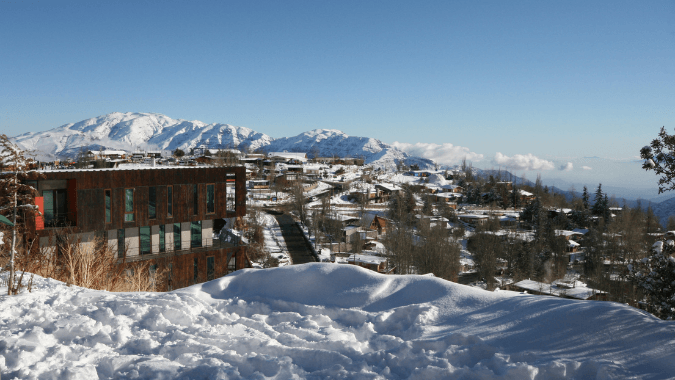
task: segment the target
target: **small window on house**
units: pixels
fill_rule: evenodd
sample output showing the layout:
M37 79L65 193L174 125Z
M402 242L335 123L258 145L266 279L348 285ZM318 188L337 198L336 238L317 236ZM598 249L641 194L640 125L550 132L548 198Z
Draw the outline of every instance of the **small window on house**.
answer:
M130 222L134 221L134 189L125 189L125 212L124 221L126 222Z
M140 230L139 234L140 242L140 253L141 255L150 254L151 252L151 240L150 227L148 226L143 226L139 228Z
M213 280L215 277L215 257L211 256L207 258L207 280Z
M111 190L106 188L105 193L105 223L111 223Z
M169 291L173 290L173 263L169 263L168 265L167 284L167 290Z
M196 184L194 185L193 186L193 214L196 215L198 214L198 204L199 206L198 197L198 185Z
M148 214L149 219L156 219L157 214L156 213L156 187L149 187L148 206Z
M233 254L230 259L228 263L228 269L227 267L228 273L230 273L236 270L236 259L234 254Z
M175 223L173 224L174 238L174 250L178 251L181 250L181 224L179 223Z
M159 225L159 252L165 252L165 225L163 224L161 225Z
M202 225L201 221L193 221L195 222L191 222L191 247L193 248L197 248L202 246Z
M207 209L206 213L215 213L215 185L213 184L207 184L206 188L207 192L206 203Z
M118 257L120 258L124 257L125 252L126 248L125 239L125 230L123 229L118 229L117 232L118 252Z
M173 213L173 187L168 185L167 190L167 217L171 218Z

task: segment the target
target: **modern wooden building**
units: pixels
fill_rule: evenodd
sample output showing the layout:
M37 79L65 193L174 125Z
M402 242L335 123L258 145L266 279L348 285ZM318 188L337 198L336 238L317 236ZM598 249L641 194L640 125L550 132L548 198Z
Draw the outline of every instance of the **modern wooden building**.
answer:
M43 253L58 253L58 236L65 234L85 244L99 238L107 239L122 261L151 260L152 269L164 266L168 273L169 288L177 288L212 279L242 268L250 266L244 247L235 236L225 241L214 237L214 227L223 226L222 219L241 217L246 213L245 167L150 167L127 169L100 169L41 171L41 178L31 183L39 192L36 202L42 215L32 221L32 229Z

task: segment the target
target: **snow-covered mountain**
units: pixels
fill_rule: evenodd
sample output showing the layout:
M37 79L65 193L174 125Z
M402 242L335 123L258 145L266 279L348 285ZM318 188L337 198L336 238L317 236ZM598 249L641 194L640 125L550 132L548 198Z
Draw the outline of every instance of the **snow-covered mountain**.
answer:
M374 138L350 136L341 131L333 129L318 129L306 132L293 137L286 137L276 139L262 149L268 152L278 152L282 151L295 152L306 152L323 157L337 156L342 157L364 158L365 162L377 168L392 169L396 168L397 162L402 162L407 165L417 164L420 168L428 168L433 167L433 161L418 157L411 156L401 150Z
M433 161L412 156L375 138L349 136L338 130L319 129L303 133L293 137L274 138L247 128L218 123L208 124L202 122L173 119L164 115L152 113L121 113L117 112L68 124L43 132L32 132L16 136L13 140L23 149L34 152L38 160L51 160L64 157L75 157L80 150L121 149L130 151L141 150L174 150L178 148L187 151L192 148L203 145L213 148L261 149L265 151L314 152L322 156L363 157L366 163L378 168L394 169L399 161L409 165L417 164L421 168L433 168Z
M49 160L59 157L73 157L83 148L89 150L110 149L139 150L174 150L178 148L186 150L203 144L213 148L240 148L249 147L252 151L270 143L271 137L244 127L238 127L226 124L207 124L200 121L190 121L179 119L173 119L164 115L152 113L122 113L116 112L109 114L68 124L43 132L33 132L16 136L13 140L24 149L33 151L39 160Z

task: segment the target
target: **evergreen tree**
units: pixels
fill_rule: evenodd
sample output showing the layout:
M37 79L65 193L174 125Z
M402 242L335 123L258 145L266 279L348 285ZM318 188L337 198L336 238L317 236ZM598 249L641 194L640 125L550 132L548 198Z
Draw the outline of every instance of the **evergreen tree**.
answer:
M592 214L596 216L602 216L604 215L603 194L601 186L601 184L599 184L595 194L593 207L592 208Z
M652 256L642 260L633 261L629 266L630 278L636 282L639 288L643 290L648 304L651 308L653 313L660 318L672 320L675 316L675 260L672 256L675 252L675 247L665 241L661 241L652 252Z
M586 186L584 186L583 189L582 198L582 202L583 210L585 211L589 210L590 207L589 202L589 194Z

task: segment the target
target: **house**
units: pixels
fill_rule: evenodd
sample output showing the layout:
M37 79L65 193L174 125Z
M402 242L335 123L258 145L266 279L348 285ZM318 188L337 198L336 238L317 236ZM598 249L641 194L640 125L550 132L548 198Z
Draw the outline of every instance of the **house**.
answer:
M530 280L524 280L511 285L515 289L533 294L542 295L547 295L580 300L607 300L607 293L599 290L587 287L586 284L576 281L566 281L558 280L551 283L546 283Z
M236 242L223 242L213 237L214 229L223 218L243 217L246 211L245 169L241 167L204 168L176 167L150 167L146 168L42 171L42 178L27 182L38 190L36 201L42 216L29 221L28 239L37 239L39 244L33 246L44 254L59 254L57 240L64 236L84 244L92 244L97 237L107 240L109 246L117 252L121 261L150 261L152 266L169 268L170 287L178 288L215 278L250 265L244 246Z
M475 226L485 224L488 220L489 219L488 215L465 214L464 214L459 214L458 216L459 220L468 224L472 226Z
M306 153L288 152L268 152L268 158L275 161L280 162L285 162L302 163L307 162L308 159Z
M381 202L385 202L389 200L393 194L398 192L402 190L402 188L398 186L392 184L384 183L380 183L375 185L377 192L377 197Z
M386 234L387 231L388 221L387 219L381 216L374 213L364 213L361 219L361 224L365 229L377 231L378 236Z
M351 254L347 259L348 264L360 266L380 273L387 273L387 259L384 257L370 255L360 254Z

